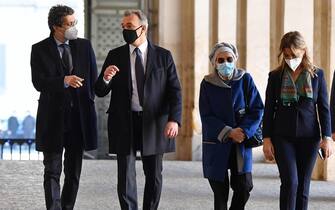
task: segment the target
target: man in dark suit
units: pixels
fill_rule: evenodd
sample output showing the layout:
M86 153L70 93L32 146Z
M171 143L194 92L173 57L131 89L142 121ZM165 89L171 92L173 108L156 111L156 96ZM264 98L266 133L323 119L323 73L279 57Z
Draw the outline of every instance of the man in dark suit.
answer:
M136 173L135 169L136 151L140 151L145 175L145 184L143 204L143 209L158 209L162 185L162 161L163 153L174 151L175 147L174 139L178 133L181 120L181 88L172 56L168 50L155 46L147 40L148 21L145 15L139 10L125 11L122 21L123 36L127 44L110 51L106 59L95 86L95 92L100 98L111 92L111 98L108 113L108 123L109 149L111 153L117 154L118 174L118 193L121 209L138 209L137 200Z
M96 113L94 103L94 86L97 76L97 71L95 57L91 44L88 40L77 38L76 22L73 9L69 7L61 5L56 5L49 10L48 23L51 33L49 37L32 46L31 59L31 63L32 81L34 86L40 93L36 125L36 142L37 150L43 152L44 158L43 162L44 166L44 186L46 205L47 209L73 209L77 195L82 165L83 150L92 150L97 148L97 136ZM64 157L64 172L65 176L64 183L61 195L59 181L62 168L62 159L63 149L65 150Z

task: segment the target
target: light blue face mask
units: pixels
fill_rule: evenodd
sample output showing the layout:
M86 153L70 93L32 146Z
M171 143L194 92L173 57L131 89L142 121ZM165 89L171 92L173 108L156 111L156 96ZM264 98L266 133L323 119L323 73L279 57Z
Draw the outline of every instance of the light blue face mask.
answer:
M233 72L235 67L234 62L225 62L223 63L219 63L215 64L218 66L216 68L219 74L225 77L230 77Z

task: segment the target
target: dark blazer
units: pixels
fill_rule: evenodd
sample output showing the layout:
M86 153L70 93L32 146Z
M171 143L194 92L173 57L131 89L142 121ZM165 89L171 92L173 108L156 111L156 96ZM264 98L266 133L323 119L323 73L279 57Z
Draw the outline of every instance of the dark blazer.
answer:
M330 101L330 105L331 121L331 127L332 133L335 133L335 73L334 71L333 76L331 90Z
M40 92L36 123L36 148L38 151L51 152L57 152L62 151L64 130L64 104L66 87L64 89L64 74L58 49L54 38L51 36L32 46L31 59L31 65L32 81L36 90ZM78 38L69 42L74 66L73 74L74 74L84 79L83 86L75 90L75 95L78 101L84 148L86 150L92 150L97 148L97 134L96 113L94 103L95 96L93 87L97 77L97 71L95 57L91 44L88 40Z
M277 136L291 138L299 138L320 140L320 135L325 136L331 136L331 127L330 114L327 89L323 71L317 68L312 79L313 99L314 100L302 99L297 103L287 106L283 106L280 98L282 71L282 69L277 69L270 72L266 92L266 96L263 123L263 137L270 137ZM320 121L320 127L318 122L318 121Z
M148 49L145 79L143 106L143 155L161 154L165 152L171 152L175 150L175 144L174 139L167 139L164 135L164 129L168 121L173 121L181 124L182 103L181 88L176 69L171 53L167 50L157 46L155 46L148 42ZM102 97L111 92L111 98L108 110L108 126L109 148L110 153L121 154L130 154L130 144L132 140L132 129L131 108L132 90L129 45L127 44L110 51L107 56L101 72L95 85L95 92L97 96ZM108 85L103 81L103 76L105 69L110 65L114 65L118 67L120 71L114 76Z

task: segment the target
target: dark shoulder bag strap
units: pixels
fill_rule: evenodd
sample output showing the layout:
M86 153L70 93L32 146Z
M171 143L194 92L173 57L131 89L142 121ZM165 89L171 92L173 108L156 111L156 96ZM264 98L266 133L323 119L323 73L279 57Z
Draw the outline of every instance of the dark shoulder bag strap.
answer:
M249 104L248 93L248 88L247 79L245 78L246 76L244 75L242 79L243 79L243 91L245 106L245 111L247 112L249 108Z

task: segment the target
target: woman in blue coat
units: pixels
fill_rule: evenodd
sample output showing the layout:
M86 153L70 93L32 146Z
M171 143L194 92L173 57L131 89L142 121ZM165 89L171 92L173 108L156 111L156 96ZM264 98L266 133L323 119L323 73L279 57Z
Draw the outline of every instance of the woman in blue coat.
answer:
M252 168L252 149L244 146L245 140L252 136L260 124L263 112L263 104L259 93L250 75L244 71L235 67L238 56L237 48L231 44L222 42L215 45L209 57L215 71L209 75L205 76L201 84L199 106L202 124L203 140L203 167L204 177L208 179L211 187L214 193L214 206L215 210L227 209L227 205L229 189L229 182L234 192L233 195L230 209L234 209L243 210L253 187L251 174ZM247 90L248 106L247 112L246 107L243 89ZM231 176L229 181L228 172L230 168Z
M312 64L309 58L306 44L301 34L295 30L287 33L282 37L279 56L281 63L278 68L270 72L266 92L265 108L264 112L263 129L264 142L263 149L266 158L270 160L275 158L279 170L281 182L280 193L280 210L307 210L310 182L312 172L319 147L321 147L326 159L332 154L331 141L331 125L328 101L328 96L326 83L324 77L323 71Z

